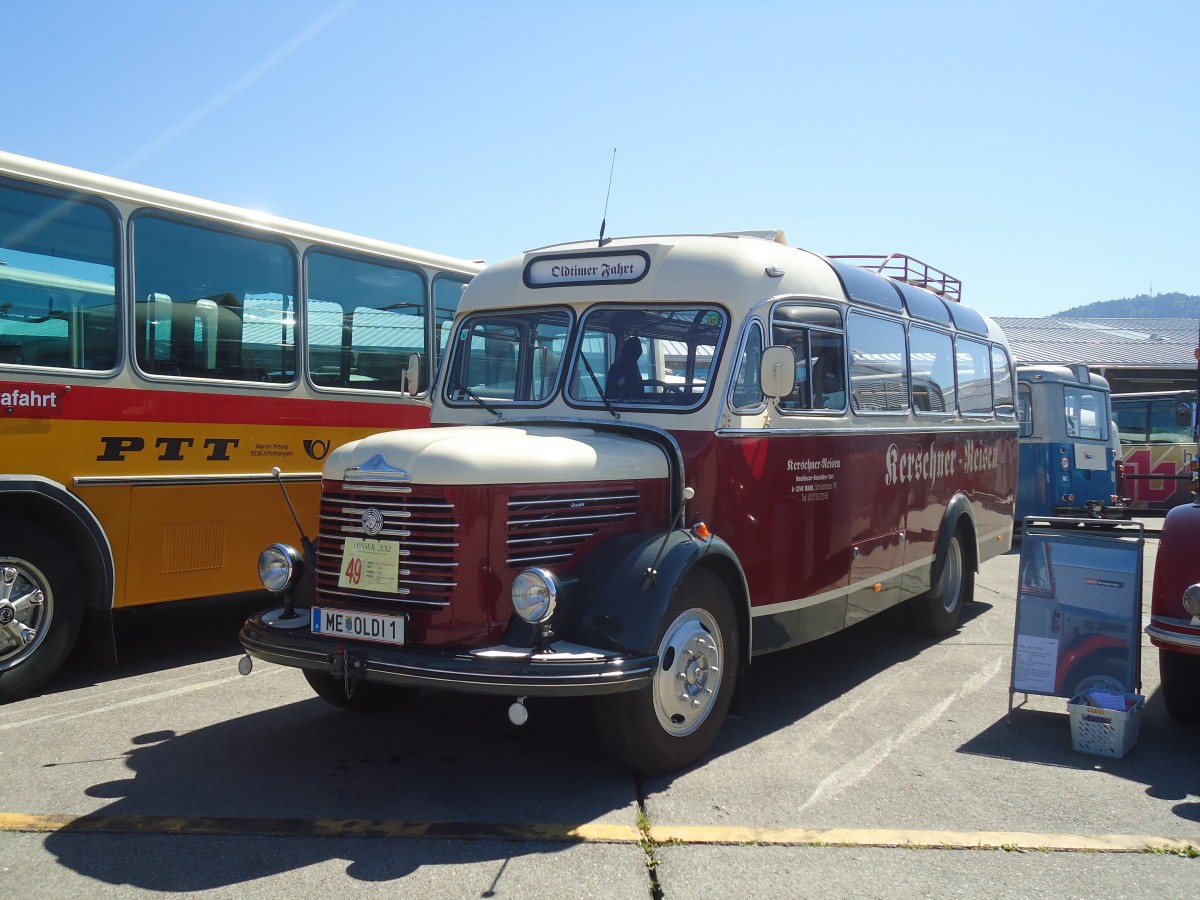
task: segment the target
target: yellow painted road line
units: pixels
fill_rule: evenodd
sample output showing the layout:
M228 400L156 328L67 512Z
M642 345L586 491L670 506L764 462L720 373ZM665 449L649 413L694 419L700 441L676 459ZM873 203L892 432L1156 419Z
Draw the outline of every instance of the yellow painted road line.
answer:
M1150 850L1184 851L1200 848L1200 836L1184 840L1148 835L1089 835L1023 832L880 829L842 829L723 827L654 825L649 828L649 836L655 843L763 845L778 846L844 846L898 848L1024 850L1139 852Z
M1122 852L1170 851L1187 852L1200 849L1200 836L1183 840L1151 835L1084 835L1064 833L882 829L765 828L653 825L644 833L632 826L597 823L575 825L549 824L440 822L409 822L394 820L146 816L93 814L77 816L44 814L0 813L0 832L168 834L190 834L220 836L353 837L464 839L531 842L639 843L647 838L655 844L706 845L826 846L900 848Z

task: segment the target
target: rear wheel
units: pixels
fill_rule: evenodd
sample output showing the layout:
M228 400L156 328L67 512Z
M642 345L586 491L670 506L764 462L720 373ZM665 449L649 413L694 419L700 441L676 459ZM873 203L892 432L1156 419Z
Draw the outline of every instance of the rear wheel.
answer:
M326 672L304 669L303 675L316 694L329 703L339 708L356 712L370 712L388 709L410 702L419 692L419 688L408 688L361 681L356 683L349 697L343 681Z
M596 722L601 740L612 755L633 770L644 775L662 775L679 769L698 759L712 744L728 712L738 672L740 650L738 621L730 593L719 577L706 570L694 570L679 584L665 617L667 623L658 645L658 664L651 683L641 690L595 697Z
M71 554L60 540L44 528L32 522L7 521L0 523L0 703L15 700L30 695L56 673L69 654L79 633L83 609L80 577Z
M1180 653L1159 648L1159 669L1164 703L1171 718L1180 723L1200 723L1200 655Z
M908 601L910 617L915 628L924 633L940 637L954 632L960 623L964 605L973 599L974 581L974 572L967 563L960 538L957 531L951 538L947 547L938 584L931 590Z

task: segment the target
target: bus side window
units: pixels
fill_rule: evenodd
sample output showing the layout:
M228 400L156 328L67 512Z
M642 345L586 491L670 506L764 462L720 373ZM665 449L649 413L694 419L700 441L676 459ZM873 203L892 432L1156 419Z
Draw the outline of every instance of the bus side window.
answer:
M846 400L844 343L840 334L814 331L810 335L810 345L813 357L812 371L813 393L813 407L819 409L840 410L844 409Z
M846 398L845 346L840 314L837 309L816 303L796 301L778 306L772 320L772 344L791 347L796 361L794 391L779 401L779 409L785 412L802 412L812 410L844 410Z
M909 330L909 363L911 371L914 409L920 413L951 413L954 409L955 371L953 342L949 333L913 324Z
M992 391L992 376L990 370L990 354L987 345L960 336L956 340L956 363L958 387L958 398L960 413L967 415L989 415L993 412Z
M1018 407L1019 437L1029 437L1033 434L1031 389L1027 385L1021 384L1018 391Z
M735 375L732 402L734 409L751 409L762 405L764 399L760 383L760 362L762 354L763 335L761 326L756 321L750 327Z
M1010 416L1014 414L1012 377L1013 379L1013 370L1007 353L1002 347L993 345L991 353L992 357L993 391L995 412L999 415Z
M852 349L851 361L851 408L857 412L882 413L906 413L910 407L910 387L907 362L908 358L905 328L900 322L853 311L848 318L847 330ZM990 383L988 389L988 407L990 412Z
M143 211L131 218L134 235L133 281L139 300L136 320L138 329L137 362L144 372L198 378L249 381L290 381L295 371L294 301L298 279L298 260L287 241L265 237L251 230L220 229L201 222Z

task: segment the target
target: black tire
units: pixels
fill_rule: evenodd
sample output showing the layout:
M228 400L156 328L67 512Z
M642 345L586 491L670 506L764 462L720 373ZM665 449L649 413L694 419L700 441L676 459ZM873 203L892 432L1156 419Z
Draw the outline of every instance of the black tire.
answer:
M75 644L81 625L83 609L82 583L72 554L62 542L49 531L34 522L7 520L0 523L0 702L8 702L29 696L57 672Z
M1200 723L1200 655L1182 653L1159 648L1159 669L1164 702L1171 719L1182 724L1193 724Z
M666 614L658 648L659 665L651 683L642 690L597 696L593 706L600 740L612 756L639 774L653 776L668 774L693 762L707 751L724 723L736 685L740 661L740 629L730 593L722 580L710 571L696 568L678 585Z
M908 601L910 618L915 629L930 636L941 637L954 632L960 623L964 606L973 600L975 572L969 566L957 531L951 538L947 547L938 584L931 590Z
M408 688L363 681L358 681L351 696L347 698L344 683L327 672L304 669L303 674L308 683L320 698L339 708L355 712L372 712L390 709L409 702L419 693L419 688Z

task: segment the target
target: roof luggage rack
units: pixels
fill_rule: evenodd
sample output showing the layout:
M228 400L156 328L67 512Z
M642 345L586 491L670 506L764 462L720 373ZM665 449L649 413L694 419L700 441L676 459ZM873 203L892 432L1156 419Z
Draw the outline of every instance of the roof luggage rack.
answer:
M949 275L943 271L905 254L895 253L888 255L829 255L829 259L842 259L860 267L877 273L930 291L948 300L961 302L962 285L961 280Z

